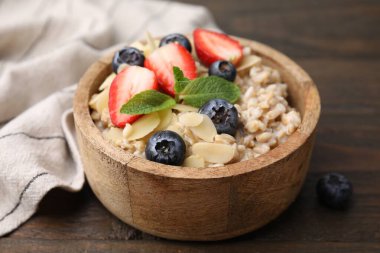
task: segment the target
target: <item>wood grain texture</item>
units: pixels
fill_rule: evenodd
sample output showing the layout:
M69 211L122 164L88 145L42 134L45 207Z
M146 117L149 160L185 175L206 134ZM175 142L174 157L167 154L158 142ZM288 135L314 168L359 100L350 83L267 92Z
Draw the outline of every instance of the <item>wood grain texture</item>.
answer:
M380 104L378 99L380 92L380 46L380 3L375 0L328 0L312 1L296 0L288 1L266 0L241 0L238 5L235 1L219 0L181 0L181 2L203 4L211 10L220 28L229 33L263 42L285 53L302 66L312 77L317 84L320 92L323 107L309 172L306 177L304 186L296 200L279 218L257 231L232 240L215 243L178 243L165 240L161 240L133 229L116 218L101 205L87 185L81 193L69 193L58 189L50 192L41 204L39 210L33 218L9 236L0 240L0 252L154 252L374 252L379 252L380 236L380 134ZM319 205L315 193L315 184L322 173L336 171L343 173L350 178L354 185L354 201L350 209L344 212L334 211Z
M361 252L359 253L376 252L380 251L380 245L373 243L348 243L330 242L314 243L290 242L285 246L277 242L254 242L236 243L232 242L208 243L193 243L167 242L163 243L155 241L129 241L127 245L121 241L78 240L72 241L69 245L59 240L49 240L45 241L29 239L30 240L24 240L20 243L12 239L4 239L0 249L5 252L22 253L33 251L43 253L59 252L66 253L78 252L78 248L83 250L80 252L88 252L99 253L103 252L122 253L126 252L147 253L153 252L162 253L173 252L190 253L213 252L227 253L231 252L248 253L252 253L271 252L275 253L280 252L292 252L317 253L325 251L332 253L344 252L348 253ZM13 245L18 244L16 248Z

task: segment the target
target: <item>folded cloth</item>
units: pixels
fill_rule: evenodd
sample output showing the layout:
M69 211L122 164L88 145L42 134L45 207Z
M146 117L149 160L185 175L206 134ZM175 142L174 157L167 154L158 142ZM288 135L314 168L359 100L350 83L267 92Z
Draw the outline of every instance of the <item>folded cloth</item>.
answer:
M77 82L89 66L104 54L143 37L145 31L149 30L154 35L161 35L173 32L187 33L196 27L216 28L208 11L203 7L165 1L119 0L102 1L40 0L2 0L0 4L0 177L0 236L7 234L19 226L35 213L39 202L48 191L56 187L61 187L69 191L78 191L83 187L84 177L76 145L72 115L70 111Z

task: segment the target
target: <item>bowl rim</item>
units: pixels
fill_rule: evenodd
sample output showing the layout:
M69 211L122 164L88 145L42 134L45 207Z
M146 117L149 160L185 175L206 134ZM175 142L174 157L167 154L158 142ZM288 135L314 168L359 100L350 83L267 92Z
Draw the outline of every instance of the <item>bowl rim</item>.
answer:
M113 160L131 169L137 170L141 172L169 178L196 179L207 179L224 178L236 176L265 168L274 163L281 161L294 152L307 141L315 131L320 115L320 99L318 89L311 78L301 67L288 57L282 53L262 43L234 36L244 46L249 46L255 53L277 65L296 79L298 85L304 86L305 98L306 103L300 127L283 143L266 153L258 157L215 168L215 167L198 168L190 167L181 167L161 164L139 157L127 152L121 148L116 146L103 138L101 131L96 127L90 115L88 103L91 96L90 89L100 73L107 73L105 77L110 74L111 70L110 66L113 54L109 54L103 57L90 66L79 82L73 103L75 124L77 128L88 141L95 148Z

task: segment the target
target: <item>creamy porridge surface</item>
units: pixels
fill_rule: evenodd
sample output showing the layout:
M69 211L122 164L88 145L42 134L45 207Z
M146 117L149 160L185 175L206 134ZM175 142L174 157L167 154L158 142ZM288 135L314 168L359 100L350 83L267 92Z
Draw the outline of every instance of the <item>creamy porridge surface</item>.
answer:
M131 124L126 124L124 128L116 128L111 122L108 107L108 94L110 85L115 77L114 73L108 76L99 89L99 93L93 95L89 104L91 110L91 117L106 139L125 150L137 156L145 158L145 148L148 140L154 132L161 130L171 130L179 134L186 143L186 152L183 166L196 167L216 167L257 157L266 153L280 144L285 142L288 138L301 124L300 114L287 103L287 84L282 81L279 71L263 64L261 58L253 54L249 47L243 47L244 56L237 68L238 74L234 82L238 85L241 91L240 98L235 104L239 117L239 126L235 136L224 134L217 134L214 126L211 120L203 114L199 114L197 108L182 104L177 104L172 108L148 114ZM207 76L207 69L200 64L195 57L198 76ZM146 51L148 47L136 42L134 46Z

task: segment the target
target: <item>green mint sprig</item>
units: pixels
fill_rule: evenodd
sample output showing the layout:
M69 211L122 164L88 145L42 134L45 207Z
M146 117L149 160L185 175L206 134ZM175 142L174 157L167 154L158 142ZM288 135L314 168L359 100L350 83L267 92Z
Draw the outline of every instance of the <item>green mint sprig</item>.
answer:
M190 81L189 79L185 77L183 73L179 67L174 66L173 68L173 72L175 81L175 85L174 88L176 95L180 94Z
M226 100L232 103L236 102L240 95L240 89L234 84L222 78L215 76L210 76L206 77L202 77L195 79L188 83L184 89L180 92L179 97L180 102L183 100L185 104L190 105L196 107L200 107L208 101L217 98Z
M170 108L182 101L186 104L195 107L200 107L209 100L218 98L220 99L224 99L232 103L236 102L240 95L240 89L233 83L222 78L214 76L202 77L191 80L185 77L182 71L177 67L173 67L173 71L175 82L174 91L175 89L175 99L167 95L155 90L147 90L137 94L130 99L127 103L123 105L120 111L122 113L133 115L138 114L145 114Z
M145 90L133 96L127 103L123 105L120 111L122 113L131 115L142 114L148 114L157 111L173 107L177 102L170 96L155 90Z

